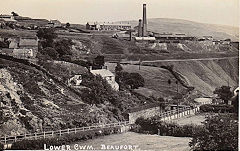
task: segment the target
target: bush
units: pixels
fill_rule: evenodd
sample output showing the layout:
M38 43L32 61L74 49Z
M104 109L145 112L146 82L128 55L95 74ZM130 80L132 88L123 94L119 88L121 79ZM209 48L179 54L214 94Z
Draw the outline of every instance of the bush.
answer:
M2 151L4 148L4 143L3 145L0 141L0 151Z
M40 50L40 53L44 55L46 55L53 59L57 59L59 56L58 52L53 48L51 47L47 47L42 50Z
M62 40L54 42L54 47L57 52L58 52L60 58L61 57L65 55L72 55L71 48L74 43L73 43L71 39L62 39Z
M130 86L131 89L136 89L140 87L143 87L145 82L143 77L138 73L134 73L122 72L118 72L116 76L116 82L120 84L120 87L123 87Z
M230 99L233 95L233 94L230 89L232 88L228 86L221 86L220 88L216 88L213 93L218 95L223 101L224 99L225 104L228 104L228 100L230 100Z
M192 137L194 134L195 133L202 130L203 128L202 126L194 125L187 125L181 126L175 123L168 123L161 121L157 118L150 118L148 119L138 118L135 123L140 126L138 127L136 127L135 131L138 132L143 133L158 134L160 130L160 135L163 135L179 137Z
M229 105L222 104L218 105L207 104L200 106L200 111L203 112L209 112L220 113L218 112L223 113L227 112L229 113L233 113L234 111L234 107Z
M196 131L196 133L194 133L193 137L190 143L189 144L193 149L198 150L238 150L238 124L237 117L234 117L230 115L222 115L221 114L217 115L208 117L204 124L204 129L200 131Z

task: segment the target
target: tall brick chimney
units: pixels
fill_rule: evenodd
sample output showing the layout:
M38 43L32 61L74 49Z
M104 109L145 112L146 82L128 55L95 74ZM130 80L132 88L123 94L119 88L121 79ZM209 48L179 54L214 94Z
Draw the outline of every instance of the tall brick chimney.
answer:
M142 29L143 27L142 32L142 37L147 36L147 23L146 10L146 4L143 4L143 24Z
M138 37L142 37L142 32L143 28L142 27L142 21L143 20L139 19L138 32Z

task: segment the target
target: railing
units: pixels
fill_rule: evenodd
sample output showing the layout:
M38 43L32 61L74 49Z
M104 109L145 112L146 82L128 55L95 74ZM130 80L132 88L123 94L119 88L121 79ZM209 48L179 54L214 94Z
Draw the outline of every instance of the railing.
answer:
M160 118L165 120L165 118L171 117L171 116L176 115L176 118L182 117L183 116L188 115L192 113L195 114L199 111L199 107L196 107L192 109L189 107L185 107L187 108L183 108L172 110L165 112L160 113ZM173 118L169 118L171 119Z
M37 133L29 133L13 136L5 136L0 138L0 142L7 144L11 143L25 139L33 139L44 138L49 137L60 136L64 134L67 134L80 132L92 130L95 130L103 128L107 128L120 126L124 126L129 125L129 121L125 121L121 122L105 124L101 124L85 127L73 128L69 129L71 128L61 130L41 132Z

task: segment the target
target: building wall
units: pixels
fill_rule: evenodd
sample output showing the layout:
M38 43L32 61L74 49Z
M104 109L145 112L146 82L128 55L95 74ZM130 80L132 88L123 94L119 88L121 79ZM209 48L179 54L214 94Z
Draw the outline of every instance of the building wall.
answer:
M160 114L161 111L160 106L156 106L158 107L148 108L150 109L145 109L140 111L129 113L128 112L129 118L129 120L130 124L134 124L137 119L141 117L145 118L149 118Z

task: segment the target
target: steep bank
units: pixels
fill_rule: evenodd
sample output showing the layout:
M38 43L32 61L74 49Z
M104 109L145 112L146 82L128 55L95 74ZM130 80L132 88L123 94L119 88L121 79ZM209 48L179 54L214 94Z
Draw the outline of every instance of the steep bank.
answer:
M214 88L219 87L223 85L228 85L232 87L234 87L238 86L239 75L238 77L239 69L238 58L228 58L230 59L214 60L209 60L185 61L163 62L157 62L145 63L143 64L150 65L154 65L159 67L164 66L168 66L172 65L175 67L172 69L182 75L189 85L195 87L195 90L200 90L198 91L202 92L207 95L212 95L212 92L216 89Z

